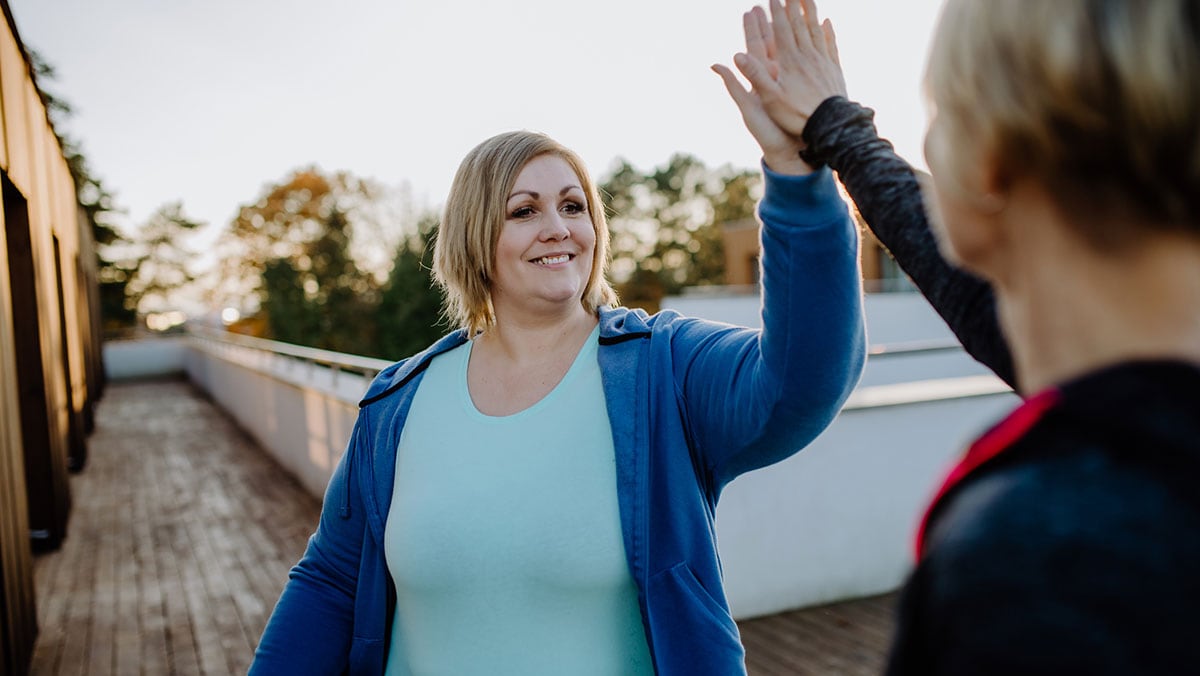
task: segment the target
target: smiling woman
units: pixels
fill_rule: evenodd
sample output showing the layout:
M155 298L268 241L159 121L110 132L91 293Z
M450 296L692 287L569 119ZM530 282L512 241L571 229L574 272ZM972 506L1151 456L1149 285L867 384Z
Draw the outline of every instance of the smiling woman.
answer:
M381 373L364 397L352 441L328 487L322 518L262 636L252 674L674 674L726 676L745 672L744 653L722 589L713 518L719 492L735 476L789 457L824 429L857 381L865 357L856 233L828 170L813 171L799 159L795 140L777 130L748 96L734 97L763 152L766 189L761 205L764 305L762 331L619 307L607 279L609 232L598 190L577 154L544 135L520 130L489 138L466 155L455 177L436 239L434 274L445 295L445 312L460 330Z

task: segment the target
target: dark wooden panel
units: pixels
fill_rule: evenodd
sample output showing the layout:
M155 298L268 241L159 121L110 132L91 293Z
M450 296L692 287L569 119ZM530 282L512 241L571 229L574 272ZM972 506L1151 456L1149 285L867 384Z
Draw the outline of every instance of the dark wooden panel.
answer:
M36 269L26 200L7 178L3 175L3 202L9 270L13 335L17 366L17 375L27 494L29 503L30 532L35 549L46 550L57 548L65 536L70 506L70 497L63 444L53 444L51 408L47 397L43 353L44 334L39 319L39 292L36 282Z
M0 364L0 430L0 674L25 674L28 670L37 633L36 613L23 456L19 435L13 429L20 424L7 401L18 391L16 376L7 359L12 356L7 349L12 343L10 336L0 335ZM0 257L0 275L7 277L9 273L5 258ZM0 330L7 328L7 322L0 320ZM6 230L4 223L0 220L0 230Z
M57 236L52 236L54 262L56 277L58 319L60 328L60 358L65 380L66 401L68 417L68 469L73 472L83 471L87 458L87 447L82 402L75 402L74 375L80 371L82 365L72 362L67 334L68 327L67 310L60 242Z

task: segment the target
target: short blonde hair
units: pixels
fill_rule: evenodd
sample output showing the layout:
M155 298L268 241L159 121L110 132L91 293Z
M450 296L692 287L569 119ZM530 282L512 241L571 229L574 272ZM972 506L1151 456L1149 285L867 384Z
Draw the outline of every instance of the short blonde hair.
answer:
M932 46L926 76L927 93L954 143L974 144L989 153L1004 176L1034 178L1048 187L1063 210L1080 216L1072 219L1088 238L1102 242L1125 234L1108 214L1133 215L1160 228L1200 234L1200 5L1196 0L947 0Z
M544 134L526 131L514 131L493 136L478 145L464 158L455 175L436 236L433 266L434 279L443 290L443 313L451 323L466 329L471 337L496 322L491 297L491 281L494 277L496 244L506 219L506 205L518 175L531 159L548 154L560 157L569 164L581 182L596 239L591 272L580 301L587 312L595 312L600 305L617 303L617 295L605 277L609 262L609 231L598 189L578 155Z

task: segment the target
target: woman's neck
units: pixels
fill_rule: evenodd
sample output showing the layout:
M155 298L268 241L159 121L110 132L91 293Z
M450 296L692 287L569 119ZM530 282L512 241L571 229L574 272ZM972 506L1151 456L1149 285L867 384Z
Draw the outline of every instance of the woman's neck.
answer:
M477 338L477 346L486 345L486 349L497 353L513 364L541 361L549 354L561 350L574 354L599 321L594 313L589 313L580 305L566 313L551 315L536 315L524 313L504 313L497 311L496 323Z
M1011 346L1021 391L1030 394L1097 369L1126 360L1175 358L1200 364L1200 237L1164 234L1145 237L1135 249L1124 249L1113 255L1097 254L1064 230L1057 236L1045 237L1038 248L1022 247L1021 262L996 286L1000 319Z

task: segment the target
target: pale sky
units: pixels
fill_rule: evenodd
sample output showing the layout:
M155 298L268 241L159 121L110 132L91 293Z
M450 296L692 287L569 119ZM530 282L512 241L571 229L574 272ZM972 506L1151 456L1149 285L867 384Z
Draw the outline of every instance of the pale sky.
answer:
M22 39L58 69L58 80L47 85L77 109L64 131L81 141L93 168L128 211L124 226L138 225L166 201L182 200L188 214L209 224L211 234L226 227L241 204L255 200L263 186L308 163L370 177L389 185L409 183L417 200L429 206L441 205L458 162L479 140L516 127L545 132L578 151L598 177L620 156L644 170L663 163L675 152L694 153L710 166L757 167L760 154L710 64L727 63L742 46L741 13L752 5L745 0L710 0L703 2L516 0L407 1L376 0L8 0ZM904 156L919 166L924 114L919 85L929 38L941 0L825 0L819 9L835 23L851 97L877 109L877 125Z

